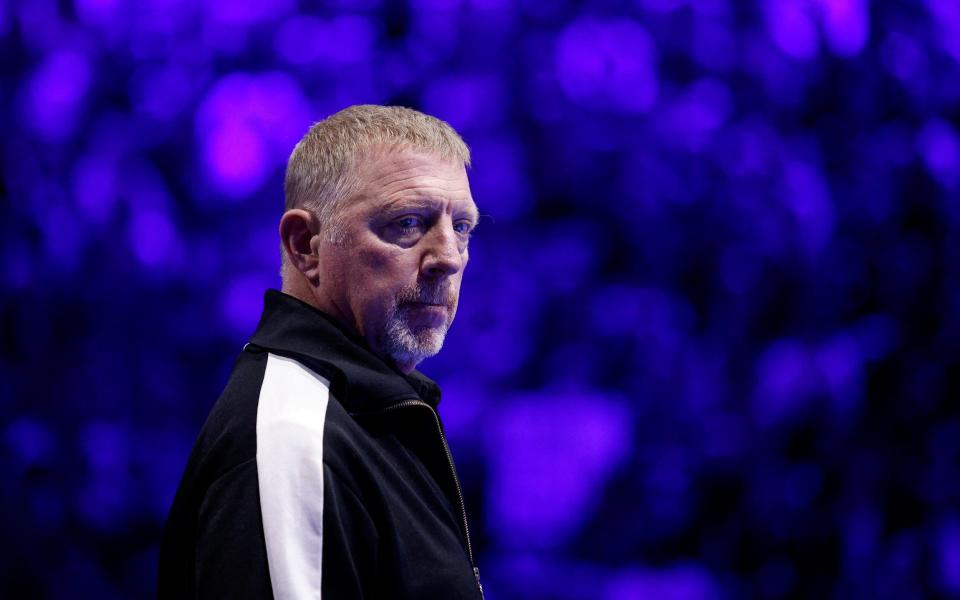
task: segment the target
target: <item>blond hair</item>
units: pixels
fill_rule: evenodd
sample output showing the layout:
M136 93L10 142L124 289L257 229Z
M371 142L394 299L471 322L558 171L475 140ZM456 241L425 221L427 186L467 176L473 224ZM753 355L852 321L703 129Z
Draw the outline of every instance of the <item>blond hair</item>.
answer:
M301 208L314 212L328 239L337 240L340 234L339 211L362 184L356 176L356 167L361 157L380 151L411 150L470 165L470 151L458 133L446 122L415 110L399 106L355 105L346 108L312 125L293 150L287 164L284 183L285 209Z

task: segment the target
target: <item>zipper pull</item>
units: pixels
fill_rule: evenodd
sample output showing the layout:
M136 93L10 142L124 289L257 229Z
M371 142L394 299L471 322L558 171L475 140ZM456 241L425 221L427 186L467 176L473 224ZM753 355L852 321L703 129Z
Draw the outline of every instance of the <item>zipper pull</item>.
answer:
M473 570L476 582L479 590L481 594L481 598L485 598L484 597L483 587L480 580L479 569L478 567L474 567Z

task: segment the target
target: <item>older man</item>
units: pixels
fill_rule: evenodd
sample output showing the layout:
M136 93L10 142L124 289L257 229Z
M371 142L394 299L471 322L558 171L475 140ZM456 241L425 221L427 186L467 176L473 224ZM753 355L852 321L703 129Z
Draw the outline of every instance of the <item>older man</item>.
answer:
M440 392L434 383L414 370L419 362L439 351L456 311L462 274L468 260L468 242L478 218L465 171L470 162L468 149L450 125L412 109L354 105L314 125L292 151L285 178L286 209L279 226L283 258L283 291L267 291L263 315L195 444L172 508L161 549L158 592L164 598L482 598L460 486L436 410Z

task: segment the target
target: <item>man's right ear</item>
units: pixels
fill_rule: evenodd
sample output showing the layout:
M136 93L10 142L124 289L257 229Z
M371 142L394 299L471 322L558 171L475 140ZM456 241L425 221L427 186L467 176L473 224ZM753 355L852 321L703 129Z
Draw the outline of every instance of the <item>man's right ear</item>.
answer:
M292 266L301 273L315 286L319 284L319 260L317 255L314 251L314 238L319 235L319 221L312 212L302 209L290 209L283 214L279 224L279 233L283 247Z

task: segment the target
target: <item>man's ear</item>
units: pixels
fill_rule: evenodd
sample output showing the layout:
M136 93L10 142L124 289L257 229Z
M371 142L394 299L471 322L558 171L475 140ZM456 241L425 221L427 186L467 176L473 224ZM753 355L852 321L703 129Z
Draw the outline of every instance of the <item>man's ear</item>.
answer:
M312 212L302 209L290 209L283 214L279 224L279 232L282 244L292 266L301 273L315 286L319 284L319 262L317 254L314 250L319 232L319 221Z

